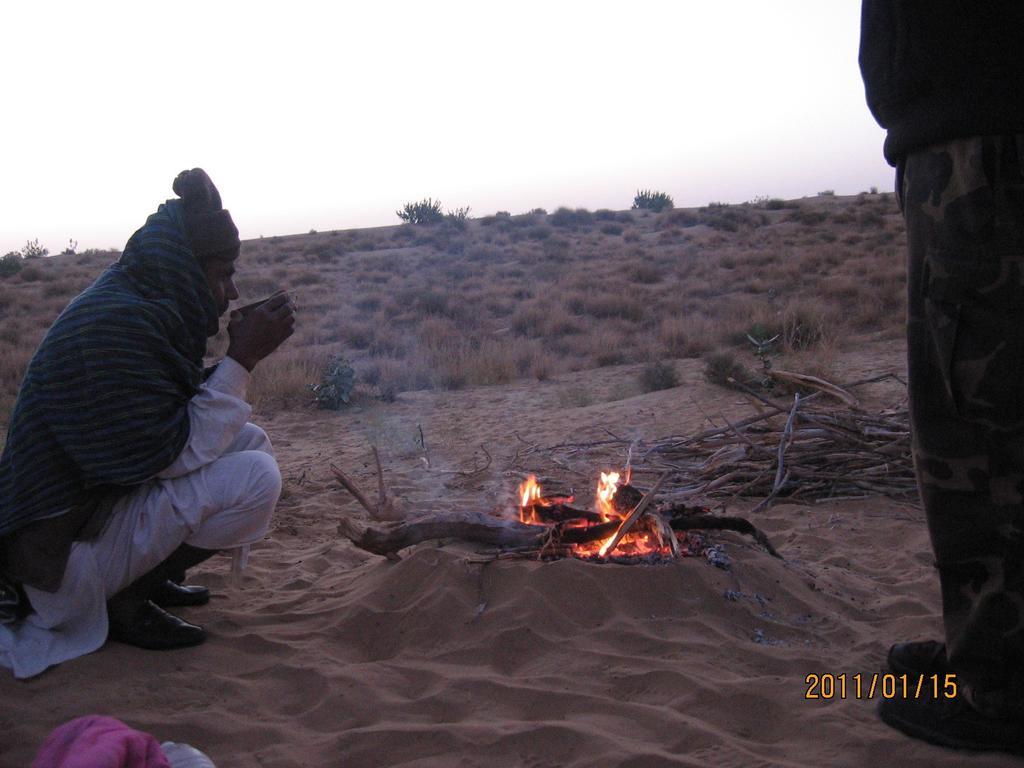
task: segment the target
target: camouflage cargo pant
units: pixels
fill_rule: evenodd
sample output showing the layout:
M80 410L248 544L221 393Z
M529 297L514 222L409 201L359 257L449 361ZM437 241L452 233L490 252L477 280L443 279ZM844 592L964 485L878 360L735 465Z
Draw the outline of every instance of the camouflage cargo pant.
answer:
M912 154L904 162L900 187L909 240L909 293L908 346L911 414L917 475L940 579L948 658L977 707L991 714L1024 713L1024 134L960 139Z

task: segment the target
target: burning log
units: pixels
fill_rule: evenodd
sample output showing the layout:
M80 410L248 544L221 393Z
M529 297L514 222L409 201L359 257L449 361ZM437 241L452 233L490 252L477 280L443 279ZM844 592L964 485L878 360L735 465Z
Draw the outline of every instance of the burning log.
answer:
M573 501L572 497L542 497L523 508L523 516L540 523L560 523L578 521L590 524L595 524L603 522L602 516L594 512L573 507L568 502Z
M395 560L400 550L430 540L449 539L490 546L519 553L540 555L546 546L583 545L603 541L614 534L621 521L616 521L587 526L556 525L552 526L538 526L481 513L466 512L441 514L399 522L383 522L373 526L361 527L349 520L343 520L338 527L339 532L359 548ZM761 531L742 517L723 517L707 514L665 513L655 513L668 520L668 526L674 531L705 530L729 530L750 535L773 556L781 557Z
M663 473L654 486L641 500L631 512L624 518L612 537L600 548L599 555L603 558L615 548L644 512L668 476L668 473Z

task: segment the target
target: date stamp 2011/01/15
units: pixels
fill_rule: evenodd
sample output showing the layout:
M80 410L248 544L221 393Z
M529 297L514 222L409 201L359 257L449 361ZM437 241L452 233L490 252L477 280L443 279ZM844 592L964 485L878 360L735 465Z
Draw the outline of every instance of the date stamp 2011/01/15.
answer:
M852 674L810 673L804 679L805 686L804 699L810 700L859 699L912 699L937 698L954 699L959 693L956 674L912 675L874 672L865 674L859 673Z

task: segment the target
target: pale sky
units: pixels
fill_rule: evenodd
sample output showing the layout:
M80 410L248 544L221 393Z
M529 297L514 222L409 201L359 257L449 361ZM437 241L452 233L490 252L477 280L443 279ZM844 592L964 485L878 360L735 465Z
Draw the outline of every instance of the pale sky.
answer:
M406 202L432 196L449 208L471 206L471 216L544 207L628 208L638 187L666 191L679 207L748 200L758 196L797 197L832 188L839 195L892 187L892 173L880 155L884 135L866 109L857 63L859 0L705 0L559 1L271 2L53 2L6 3L0 40L0 254L36 238L54 253L76 239L80 248L119 248L171 192L171 180L182 169L201 165L210 173L244 238L399 223L394 212Z

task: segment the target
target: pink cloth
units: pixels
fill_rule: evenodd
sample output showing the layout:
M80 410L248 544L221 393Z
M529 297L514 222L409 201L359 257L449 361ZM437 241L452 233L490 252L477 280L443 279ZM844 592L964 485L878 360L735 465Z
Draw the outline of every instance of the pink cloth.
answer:
M62 725L53 731L44 743L30 768L171 768L169 763L158 742L152 735L135 730L115 718L94 715L78 718Z

